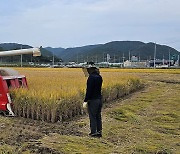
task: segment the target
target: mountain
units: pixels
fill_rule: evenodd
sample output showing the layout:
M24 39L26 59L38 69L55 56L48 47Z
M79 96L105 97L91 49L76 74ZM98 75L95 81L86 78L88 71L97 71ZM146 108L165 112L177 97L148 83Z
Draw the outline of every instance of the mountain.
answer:
M98 62L106 61L107 54L109 54L112 62L117 62L122 61L122 60L124 56L125 60L129 59L129 55L131 56L135 56L140 57L141 60L153 59L154 55L155 48L155 44L151 42L147 43L146 43L139 41L114 41L103 44L93 45L84 46L82 47L68 48L67 49L61 48L50 48L52 49L46 48L50 51L54 52L55 55L62 58L64 62L65 61L76 61L80 62L87 61L100 61ZM180 54L178 51L171 47L164 45L156 44L156 58L159 59L163 59L163 56L165 59L169 59L169 53L170 51L171 58L174 54L177 59L177 55Z
M134 49L132 52L133 55L140 56L142 60L143 59L152 59L154 58L155 44L156 43L149 42L151 43L148 43L141 47L137 49ZM169 52L171 57L175 54L177 59L177 55L180 54L178 51L171 47L164 45L156 44L156 55L156 59L163 59L164 56L165 59L169 59Z
M116 62L123 61L124 56L124 60L128 60L130 56L136 56L142 60L149 60L154 58L155 44L151 42L147 43L146 43L139 41L113 41L103 44L89 45L80 47L68 48L54 48L50 47L42 48L41 52L43 56L39 57L33 57L30 55L23 55L23 60L26 61L31 61L31 60L43 62L51 62L54 53L55 57L56 62L62 59L62 60L66 62L69 61L82 62L87 61L91 61L98 62L107 61L107 55L109 55L111 59L110 58L110 62ZM156 44L156 59L169 59L169 52L171 59L176 59L180 53L175 49L166 45ZM0 44L0 51L3 50L9 50L25 48L32 48L31 46L14 43L2 43L4 44ZM19 61L19 57L21 56L15 56L11 57L2 58L8 61Z
M63 48L58 48L46 47L45 49L53 53L54 53L54 55L58 56L56 57L61 57L61 56L63 53L65 49Z
M39 57L32 57L32 55L23 55L23 61L27 61L28 62L32 60L35 61L40 62L38 61L44 62L48 62L52 61L53 54L51 54L53 53L44 48L41 48L41 56ZM19 49L24 49L33 48L32 46L20 44L14 43L4 43L0 44L0 51L14 50ZM4 61L11 61L15 62L19 61L19 57L21 56L11 56L7 57L3 57ZM58 61L61 59L56 57L55 56L55 60Z
M57 57L61 57L64 61L69 61L77 59L78 55L84 55L93 49L99 46L102 46L100 45L89 45L87 46L78 47L70 48L65 48L67 49L61 48L53 48L47 47L46 49L52 52L54 52L54 53Z
M120 57L123 57L123 54L125 58L128 59L129 53L129 51L131 51L135 49L137 49L143 46L145 43L138 41L112 41L114 42L109 42L100 46L96 48L95 48L87 53L85 54L88 54L92 60L95 59L95 55L96 57L99 61L106 61L106 55L109 54L111 58L112 61L112 59L114 60L115 58L115 61L119 61Z

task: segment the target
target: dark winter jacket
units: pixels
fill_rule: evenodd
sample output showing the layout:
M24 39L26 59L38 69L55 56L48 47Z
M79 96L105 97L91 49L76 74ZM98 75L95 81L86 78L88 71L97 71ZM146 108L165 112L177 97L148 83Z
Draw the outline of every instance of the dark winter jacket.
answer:
M91 73L88 78L87 83L86 95L84 101L85 102L89 101L90 100L97 99L101 99L102 96L101 95L102 79L102 78L98 73L94 72L95 73Z

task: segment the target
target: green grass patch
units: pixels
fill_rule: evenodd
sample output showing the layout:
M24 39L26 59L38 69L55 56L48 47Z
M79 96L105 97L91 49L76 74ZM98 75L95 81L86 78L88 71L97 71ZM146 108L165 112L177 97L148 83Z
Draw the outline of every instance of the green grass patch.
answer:
M147 144L149 145L139 145L135 146L133 151L135 151L132 153L137 154L172 154L172 151L170 149L164 148L158 148L157 146L151 145Z
M179 92L180 94L179 88L180 86L168 85L164 83L156 83L158 84L153 83L154 85L150 85L149 90L136 97L136 98L131 100L127 100L122 104L120 106L113 109L107 114L116 121L109 126L106 125L106 127L110 127L105 131L111 132L106 134L107 139L112 142L116 142L119 140L116 138L124 138L124 140L120 140L125 144L120 148L121 153L147 154L155 154L153 153L162 154L171 154L175 153L179 154L180 152L179 140L180 130L179 124L180 122L180 114L179 107L180 109L179 96ZM121 128L118 128L118 125L121 125ZM120 146L121 144L119 141L118 143ZM115 138L113 140L109 138Z
M107 154L105 153L110 153L113 151L114 145L104 140L91 138L87 137L68 136L65 135L53 134L49 137L44 137L41 141L44 146L51 148L66 154L79 153L87 154L98 153L102 153Z
M123 108L121 109L117 109L115 110L110 113L112 115L110 116L114 118L114 119L126 122L129 121L137 121L138 119L138 117L134 114L135 113L131 111L133 110L130 110Z

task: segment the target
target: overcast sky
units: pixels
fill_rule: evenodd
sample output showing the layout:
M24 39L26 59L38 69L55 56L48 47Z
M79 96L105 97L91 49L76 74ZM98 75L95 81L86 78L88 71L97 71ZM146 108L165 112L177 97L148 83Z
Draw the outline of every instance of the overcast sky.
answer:
M180 0L0 0L0 43L9 42L13 42L26 44L36 46L66 47L71 47L103 43L118 40L120 41L125 40L137 40L145 42L156 42L162 44L170 45L180 51Z

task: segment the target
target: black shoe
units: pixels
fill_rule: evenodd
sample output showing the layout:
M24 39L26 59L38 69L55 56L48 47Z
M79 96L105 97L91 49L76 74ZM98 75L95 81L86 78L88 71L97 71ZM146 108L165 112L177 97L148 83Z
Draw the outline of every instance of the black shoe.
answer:
M101 136L102 138L102 131L100 131L96 133L96 136L100 138Z
M89 133L89 136L92 137L98 138L102 137L102 134L97 132L95 133Z
M101 133L97 133L96 136L100 138L102 137L102 134Z
M89 136L93 137L97 135L97 133L89 133Z

